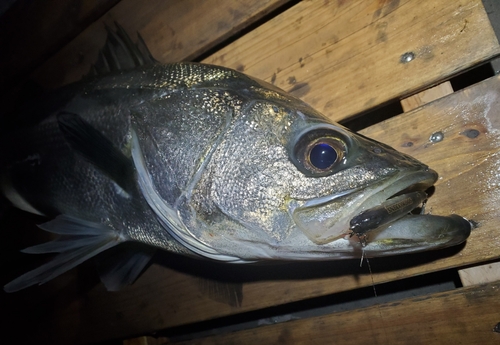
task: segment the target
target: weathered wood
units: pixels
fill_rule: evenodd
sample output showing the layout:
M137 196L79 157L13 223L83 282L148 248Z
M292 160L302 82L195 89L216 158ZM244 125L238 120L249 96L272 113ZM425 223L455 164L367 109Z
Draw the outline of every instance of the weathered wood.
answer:
M451 83L447 81L436 86L426 90L422 91L415 95L406 98L401 100L401 104L404 111L407 112L435 100L443 97L452 93L453 93L453 89Z
M421 2L412 0L397 2L340 2L334 3L302 2L235 42L215 56L206 60L219 59L221 64L232 66L290 89L333 118L340 119L389 99L411 93L498 53L498 42L493 37L479 1L445 1ZM37 339L47 339L53 343L77 343L144 334L160 329L314 297L369 285L371 280L366 267L359 268L359 261L300 264L269 267L249 267L191 263L202 268L187 270L201 276L225 276L237 283L244 282L242 289L243 298L239 307L213 300L200 289L199 279L178 271L175 263L166 263L174 269L155 264L134 285L118 293L107 293L101 284L83 293L75 290L74 272L67 273L64 285L59 280L49 283L56 293L48 298L37 288L11 296L12 301L31 295L34 313L23 309L9 316L11 322L23 322ZM500 234L493 224L499 220L498 206L500 126L499 105L500 83L497 77L454 94L368 129L363 133L423 160L442 175L428 207L436 214L457 213L475 220L480 224L465 247L390 260L372 260L373 280L378 283L457 266L468 265L500 257ZM37 76L48 85L56 85L73 80L85 72L104 40L102 22L89 27L75 42L83 38L84 46L72 43L39 71ZM133 2L124 0L103 19L109 23L116 18L130 32L140 31L157 57L165 41L152 39L164 34L155 23L156 16L167 2L151 2L151 9L119 8ZM434 131L443 131L445 138L441 143L431 144L427 140ZM408 51L416 52L416 58L406 65L399 62L400 55ZM57 64L65 61L61 56L68 58L68 65ZM53 71L54 79L47 77Z
M500 281L500 262L495 262L487 264L463 269L458 271L463 286L469 286L487 283L496 281Z
M347 312L343 312L246 330L223 335L176 343L180 345L238 344L242 345L250 344L366 344L497 344L500 340L500 334L492 330L500 321L498 312L500 305L498 295L500 283L457 289L452 291L422 296Z
M203 61L239 69L251 75L267 80L301 98L332 119L338 121L391 100L401 98L427 88L463 70L500 53L498 42L480 0L465 0L457 1L439 0L422 2L414 0L398 1L369 1L360 0L322 3L318 1L302 2L279 16ZM402 57L406 55L414 58L410 62L402 63Z
M114 22L118 22L135 40L135 33L139 32L145 40L154 57L162 62L174 62L186 60L190 60L218 44L240 30L260 19L267 14L289 0L244 0L226 1L210 0L206 1L188 0L150 0L146 2L131 0L123 0L99 20L95 22L34 73L33 78L42 85L48 87L54 87L78 80L90 70L90 66L95 62L99 50L103 47L106 37L105 25L114 26Z
M404 97L435 84L464 69L469 68L500 53L499 45L480 0L464 0L456 1L438 0L423 3L417 0L394 1L356 1L321 2L317 1L301 2L209 57L204 62L228 66L268 81L300 97L336 121L371 108L393 99ZM246 24L285 1L223 2L229 8L221 8L220 2L164 1L157 0L148 2L147 6L132 0L123 0L100 21L96 22L35 73L34 78L43 85L54 87L77 80L89 70L105 40L104 23L120 22L130 34L140 32L155 57L162 62L189 60L235 31L242 21ZM414 53L414 60L402 64L401 57L406 53ZM189 12L188 17L178 15Z
M428 202L428 210L435 214L457 213L479 223L464 247L403 257L394 260L372 259L373 280L376 284L453 267L464 266L500 258L500 231L497 225L500 220L499 200L500 196L500 77L495 77L367 129L362 133L388 144L425 162L441 173L435 193ZM255 267L233 266L196 263L209 276L226 272L228 278L256 280L245 283L242 288L243 299L240 308L214 300L202 293L197 278L157 265L151 266L134 285L116 293L107 293L102 285L98 285L87 294L78 295L71 304L56 310L44 328L45 335L55 335L64 342L93 341L104 338L129 336L165 328L333 293L370 285L372 281L366 266L359 269L359 261ZM444 141L434 144L428 141L431 134L439 131L444 134Z

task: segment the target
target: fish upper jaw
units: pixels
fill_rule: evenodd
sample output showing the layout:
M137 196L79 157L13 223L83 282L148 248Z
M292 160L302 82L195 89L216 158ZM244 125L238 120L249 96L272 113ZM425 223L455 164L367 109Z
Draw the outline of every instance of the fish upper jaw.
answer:
M424 191L433 185L437 179L437 173L430 169L417 169L416 171L402 172L387 178L370 187L361 187L303 202L297 201L290 202L288 209L291 217L298 228L315 244L322 245L329 243L343 237L350 232L350 222L353 217L364 211L379 205L383 202L395 195L415 191Z

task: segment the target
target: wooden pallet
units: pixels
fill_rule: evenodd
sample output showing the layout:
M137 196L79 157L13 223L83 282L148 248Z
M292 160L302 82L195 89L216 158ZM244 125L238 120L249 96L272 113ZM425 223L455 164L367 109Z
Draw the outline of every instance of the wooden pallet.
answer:
M363 129L361 133L392 146L421 160L440 173L435 193L426 207L436 214L457 213L479 223L465 245L447 250L403 257L396 260L371 260L373 275L354 261L308 264L292 264L279 267L234 267L188 260L171 263L168 256L160 257L134 285L116 293L109 293L99 284L80 284L83 270L71 272L45 286L2 297L9 309L9 329L3 329L1 334L10 334L21 325L30 332L18 334L17 342L49 342L55 344L77 344L150 335L159 330L226 317L378 284L450 269L460 270L466 288L362 309L188 341L182 344L327 343L333 341L346 344L385 343L419 344L436 343L498 343L500 336L491 330L499 321L498 282L476 285L486 277L490 281L499 280L496 263L500 258L500 78L495 76L455 93L448 80L500 54L500 46L480 0L372 0L291 2L283 0L221 1L152 0L145 2L121 0L103 16L88 27L31 74L43 86L55 87L77 80L88 71L105 39L105 25L118 21L129 33L140 32L155 57L162 62L194 60L231 67L270 82L301 98L335 121L344 121L399 99L405 113ZM211 293L209 280L221 280L231 281L221 293ZM169 341L144 337L124 342L151 344ZM436 132L444 133L444 140L435 144L428 140Z

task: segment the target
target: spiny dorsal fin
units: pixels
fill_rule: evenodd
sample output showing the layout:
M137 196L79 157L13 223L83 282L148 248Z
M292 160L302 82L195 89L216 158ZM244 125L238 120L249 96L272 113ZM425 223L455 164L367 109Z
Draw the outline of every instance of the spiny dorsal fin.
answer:
M124 29L115 21L116 31L106 25L107 37L105 45L100 51L96 63L91 67L90 75L99 75L108 73L114 71L127 70L142 66L155 64L157 62L150 53L142 37L138 34L138 43L134 44Z

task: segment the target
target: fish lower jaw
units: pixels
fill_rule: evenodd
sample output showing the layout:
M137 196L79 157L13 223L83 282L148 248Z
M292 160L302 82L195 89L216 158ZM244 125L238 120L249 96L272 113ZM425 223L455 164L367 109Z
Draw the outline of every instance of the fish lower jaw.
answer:
M353 189L336 195L310 200L300 205L295 205L289 208L289 212L296 225L311 242L318 245L324 245L343 238L348 234L352 233L351 221L365 211L378 207L391 198L415 191L420 192L427 189L433 185L437 178L437 174L433 170L423 171L405 172L395 175L379 184L371 187ZM396 207L399 211L398 217L404 216L404 212L400 210L399 200L395 199L389 203L391 207ZM410 204L416 207L421 204L418 200L422 199L422 195L417 193L416 202L413 198ZM343 213L334 203L338 203L345 199L344 208L349 211ZM384 224L397 219L397 217L382 218ZM406 199L401 197L403 205L408 207ZM377 227L373 227L359 233L360 234ZM375 216L381 215L376 211Z
M418 209L423 210L426 201L428 197L427 190L432 187L438 175L432 169L426 173L419 173L407 175L398 179L378 193L375 193L363 203L349 223L349 227L351 234L355 234L359 237L369 231L375 230L382 226L393 222Z

